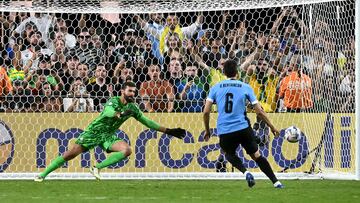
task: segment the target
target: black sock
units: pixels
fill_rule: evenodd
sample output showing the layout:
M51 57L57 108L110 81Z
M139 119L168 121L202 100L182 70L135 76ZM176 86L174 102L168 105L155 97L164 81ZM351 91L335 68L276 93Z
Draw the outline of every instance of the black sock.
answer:
M255 160L262 172L264 172L267 177L274 183L278 181L278 180L275 175L269 163L266 158L265 158L261 156Z
M243 165L243 164L239 157L234 154L227 154L226 152L225 156L228 161L236 168L243 173L245 173L246 169Z

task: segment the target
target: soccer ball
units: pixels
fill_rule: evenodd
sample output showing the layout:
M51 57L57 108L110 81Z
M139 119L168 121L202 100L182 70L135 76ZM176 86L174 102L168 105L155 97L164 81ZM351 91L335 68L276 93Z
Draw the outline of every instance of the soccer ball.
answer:
M285 136L284 136L287 141L291 143L295 143L299 141L301 138L301 130L295 126L292 126L288 127L285 131Z

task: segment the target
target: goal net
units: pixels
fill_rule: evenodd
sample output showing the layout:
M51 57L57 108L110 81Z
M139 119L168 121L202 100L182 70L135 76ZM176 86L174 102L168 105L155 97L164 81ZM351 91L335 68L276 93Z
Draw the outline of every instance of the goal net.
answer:
M131 146L132 156L101 171L104 178L175 178L230 179L244 177L228 163L220 149L216 128L217 108L212 109L211 124L213 135L208 142L204 142L204 131L201 111L209 89L219 81L226 79L222 72L223 64L227 59L234 59L238 63L239 79L251 85L260 103L274 124L281 132L279 138L274 138L269 129L254 113L249 106L247 112L262 155L268 159L272 167L280 178L328 178L355 179L356 165L355 102L355 0L340 1L312 0L246 0L190 1L186 0L156 1L131 0L125 1L19 1L13 0L0 3L0 158L0 179L27 179L44 170L54 158L68 150L90 122L98 116L110 96L120 96L121 85L127 81L135 82L138 89L136 101L147 116L167 127L180 127L187 130L187 136L182 140L174 139L167 135L146 128L134 119L129 119L115 134ZM48 177L90 179L89 167L105 159L109 154L97 147L71 160ZM236 151L246 167L256 174L256 178L267 178L240 146ZM284 131L290 126L297 126L302 132L299 142L291 143L284 138Z

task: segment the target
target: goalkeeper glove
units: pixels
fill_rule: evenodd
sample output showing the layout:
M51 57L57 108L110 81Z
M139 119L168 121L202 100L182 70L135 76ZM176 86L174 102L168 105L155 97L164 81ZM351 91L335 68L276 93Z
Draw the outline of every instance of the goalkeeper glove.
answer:
M186 133L186 131L185 130L181 128L177 128L169 129L167 128L165 132L167 134L175 137L181 139L185 137Z

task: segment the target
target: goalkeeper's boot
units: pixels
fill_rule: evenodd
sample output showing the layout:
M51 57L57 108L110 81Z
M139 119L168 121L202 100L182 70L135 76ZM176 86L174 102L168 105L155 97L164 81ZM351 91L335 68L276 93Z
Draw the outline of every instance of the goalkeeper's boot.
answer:
M246 180L248 184L248 185L250 188L254 186L255 185L255 181L254 177L251 173L247 173L246 176Z
M278 189L283 189L284 187L284 186L281 182L277 181L278 182L274 183L274 187Z
M90 173L98 180L102 179L101 178L100 173L100 169L99 169L94 166L92 167L90 167Z
M34 180L36 182L43 182L45 178L39 175L35 177Z

